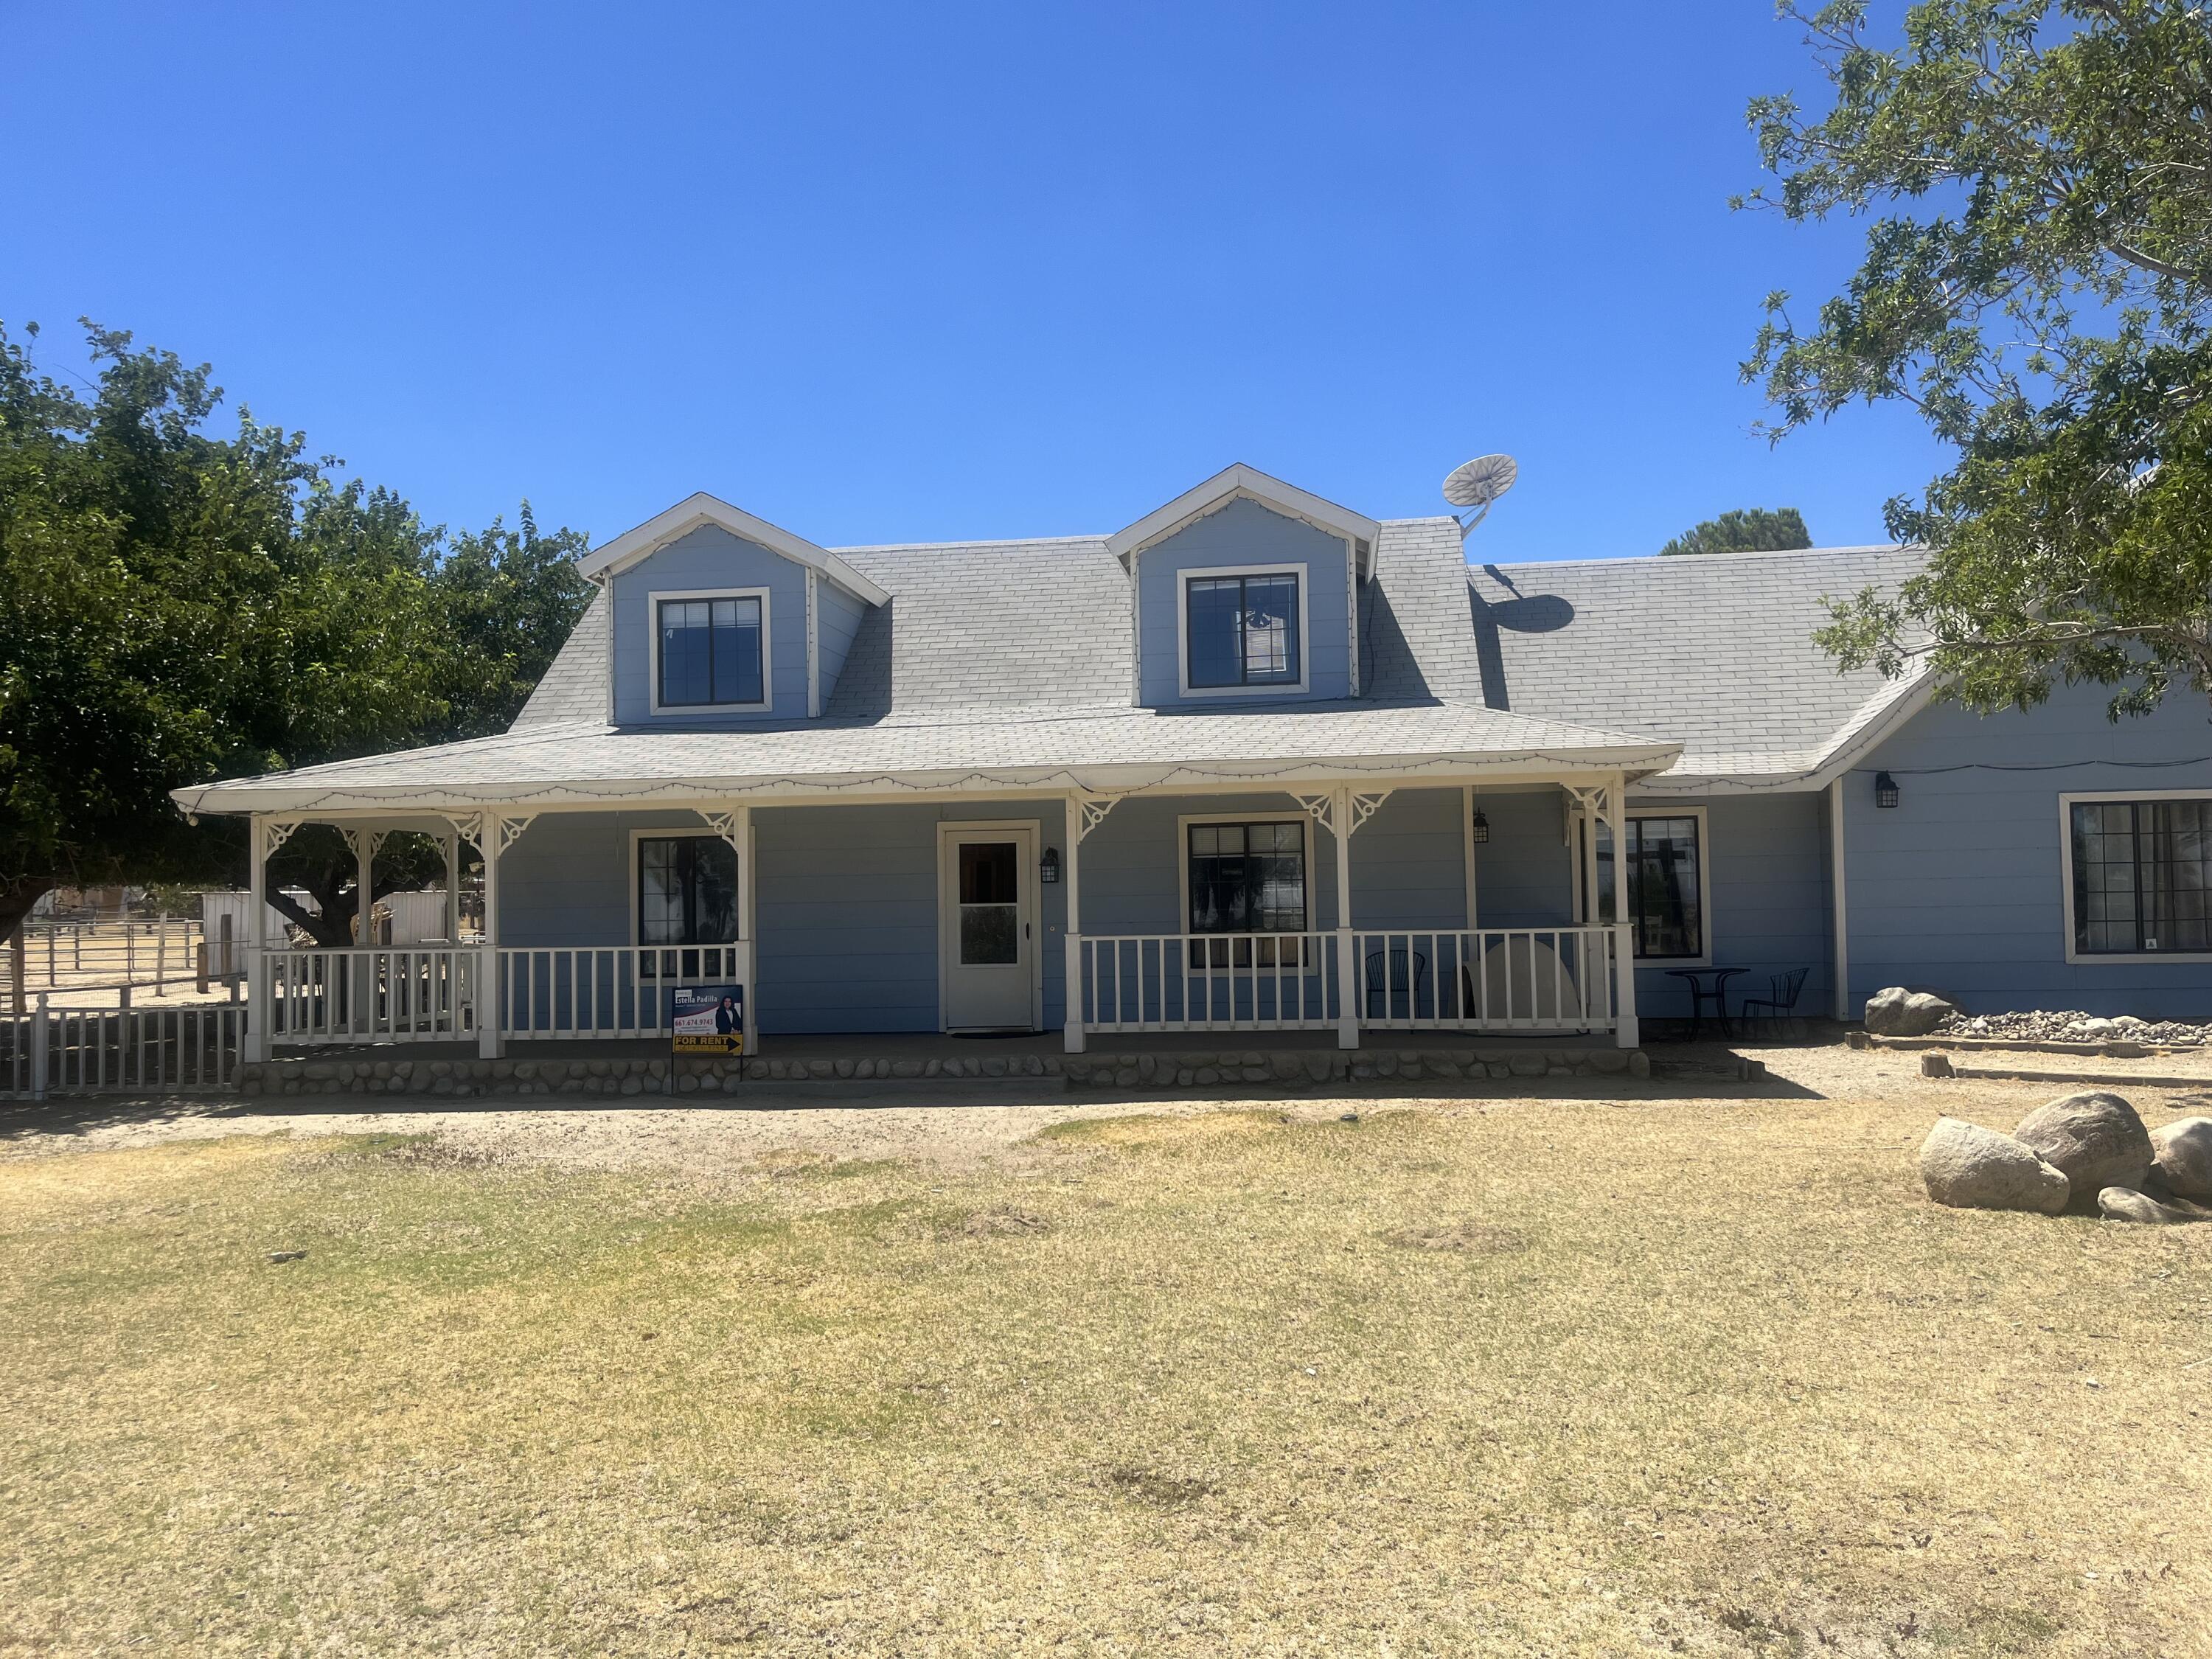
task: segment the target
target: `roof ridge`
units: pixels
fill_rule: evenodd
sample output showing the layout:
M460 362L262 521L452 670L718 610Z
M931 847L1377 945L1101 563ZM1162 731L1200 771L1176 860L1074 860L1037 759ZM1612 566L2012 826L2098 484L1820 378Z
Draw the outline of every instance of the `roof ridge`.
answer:
M1787 550L1742 550L1693 555L1638 554L1560 560L1486 561L1468 562L1470 574L1486 567L1517 570L1537 570L1569 568L1615 568L1626 566L1660 565L1692 568L1718 562L1734 562L1753 559L1782 560L1828 555L1919 551L1917 543L1886 543L1823 546Z
M1082 543L1104 544L1106 537L1103 534L1012 538L930 542L842 545L827 550L837 553L883 553L1066 544Z

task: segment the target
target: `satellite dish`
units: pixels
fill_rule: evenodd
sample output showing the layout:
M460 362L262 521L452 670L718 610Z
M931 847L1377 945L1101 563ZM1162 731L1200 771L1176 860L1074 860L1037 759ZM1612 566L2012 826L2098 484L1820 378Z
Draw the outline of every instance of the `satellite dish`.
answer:
M1500 453L1478 457L1454 470L1443 482L1443 493L1450 506L1471 510L1458 519L1464 537L1479 523L1492 504L1512 487L1517 477L1517 465L1510 456Z

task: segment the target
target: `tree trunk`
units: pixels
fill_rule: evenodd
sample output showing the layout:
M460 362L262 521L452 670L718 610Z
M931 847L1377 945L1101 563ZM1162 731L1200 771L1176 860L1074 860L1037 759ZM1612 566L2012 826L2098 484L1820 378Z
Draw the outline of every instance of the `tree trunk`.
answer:
M0 942L11 939L40 899L60 884L55 878L21 877L0 885Z

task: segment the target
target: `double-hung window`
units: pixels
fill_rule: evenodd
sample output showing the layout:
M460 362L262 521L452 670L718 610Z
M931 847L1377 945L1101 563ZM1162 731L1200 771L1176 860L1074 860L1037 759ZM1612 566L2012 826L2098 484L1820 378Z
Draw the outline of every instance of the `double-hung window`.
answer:
M1277 687L1295 690L1304 684L1300 576L1291 570L1230 574L1214 572L1186 576L1184 587L1185 689L1195 690Z
M637 840L637 910L639 945L650 948L641 951L642 969L647 975L687 979L734 971L736 952L718 947L732 945L738 939L737 852L720 836L647 836Z
M2077 955L2212 954L2212 798L2074 800L2068 803L2074 953Z
M1650 960L1700 960L1706 955L1705 898L1703 878L1702 816L1692 813L1629 817L1626 822L1628 905L1624 919L1631 922L1635 957ZM1600 819L1596 826L1598 904L1589 914L1592 921L1610 920L1620 915L1615 907L1616 868L1610 824Z
M654 602L656 704L659 708L763 707L766 702L765 599L758 594L655 596Z
M1304 821L1192 823L1187 825L1188 930L1194 935L1304 934L1308 923L1306 844ZM1259 966L1296 965L1302 961L1302 937L1254 939L1248 938L1193 939L1189 959L1193 968L1249 967L1257 945Z

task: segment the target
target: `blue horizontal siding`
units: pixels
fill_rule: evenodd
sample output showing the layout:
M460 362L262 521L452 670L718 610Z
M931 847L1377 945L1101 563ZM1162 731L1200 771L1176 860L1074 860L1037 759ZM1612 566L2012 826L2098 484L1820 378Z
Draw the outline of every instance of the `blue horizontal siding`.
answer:
M2061 794L2212 788L2212 737L2203 698L2180 693L2148 716L2111 722L2105 713L2108 692L2089 686L2058 689L2045 707L1979 718L1948 703L1926 708L1843 780L1852 1010L1887 984L1937 990L1973 1012L2055 1007L2169 1018L2212 1017L2212 964L2163 963L2148 957L2067 963ZM1873 775L1887 769L1897 778L1900 805L1887 810L1875 805Z

